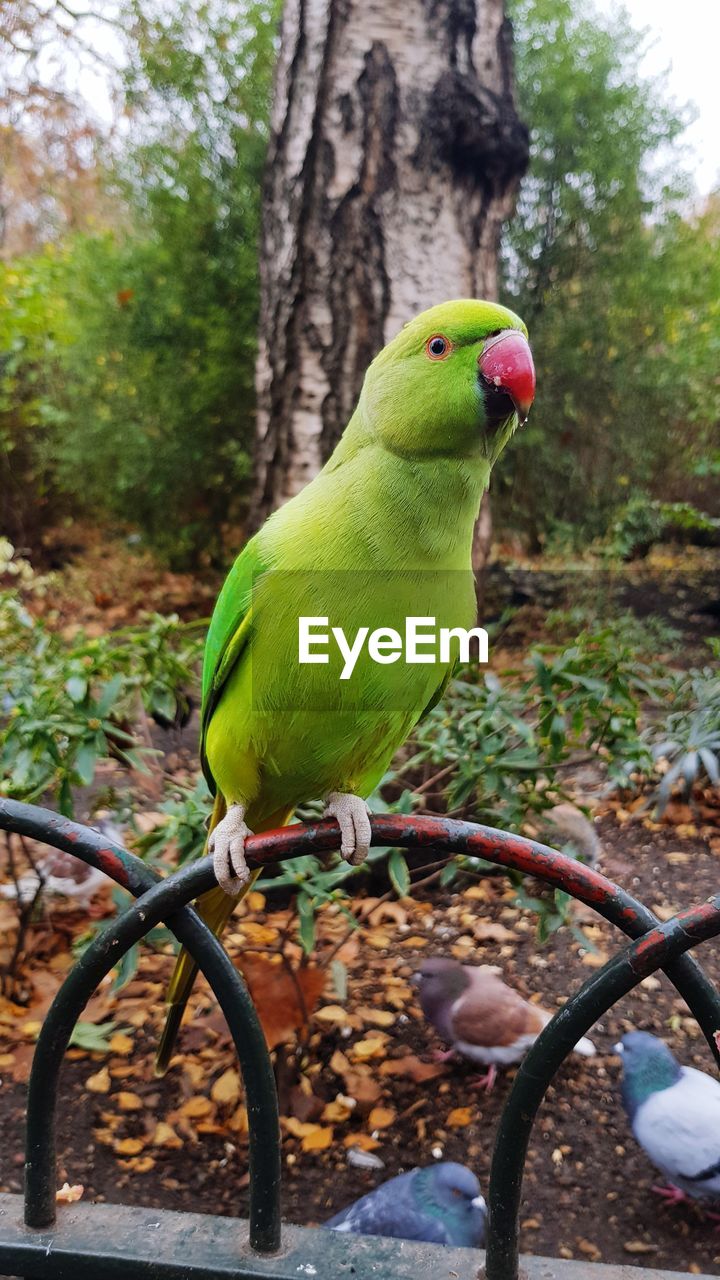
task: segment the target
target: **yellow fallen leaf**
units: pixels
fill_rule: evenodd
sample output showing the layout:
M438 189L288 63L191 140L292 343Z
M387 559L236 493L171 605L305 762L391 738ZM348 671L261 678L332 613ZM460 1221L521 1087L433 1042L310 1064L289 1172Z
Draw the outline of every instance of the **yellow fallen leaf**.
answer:
M422 948L428 945L428 939L422 936L417 935L413 935L404 939L403 938L401 945L406 948L413 949L417 949Z
M357 1014L363 1021L379 1027L388 1027L394 1024L397 1015L390 1010L361 1007L356 1010Z
M349 1019L347 1010L341 1006L337 1005L326 1005L315 1011L315 1018L324 1023L331 1025L342 1025L347 1023Z
M229 1068L218 1077L211 1088L211 1099L218 1104L226 1105L237 1102L240 1095L240 1075L234 1068Z
M80 1200L84 1193L84 1186L80 1184L71 1185L66 1181L61 1188L56 1191L56 1203L61 1204L67 1204L74 1203Z
M154 1158L146 1155L131 1160L127 1162L134 1172L142 1174L151 1171L155 1166L156 1162Z
M331 1145L333 1137L333 1127L323 1128L319 1126L314 1126L315 1131L306 1135L302 1140L301 1146L303 1151L317 1151L327 1149Z
M393 1108L376 1107L371 1110L368 1119L368 1125L371 1130L382 1129L389 1127L396 1119L396 1112Z
M599 951L587 951L581 955L581 963L587 967L600 968L607 962L608 958L607 952Z
M4 1053L0 1055L0 1069L9 1067L14 1065L15 1059L15 1055L12 1053Z
M112 1035L109 1042L109 1048L112 1053L122 1056L127 1056L133 1051L133 1041L130 1037L123 1033L118 1032Z
M264 894L257 890L251 890L246 896L245 901L249 910L256 912L264 911L266 900Z
M342 1122L348 1119L356 1105L356 1099L348 1097L339 1093L335 1100L327 1104L324 1109L321 1117L324 1121L334 1123Z
M346 1148L356 1147L368 1151L376 1149L381 1145L379 1141L368 1134L360 1133L347 1134L343 1141L343 1146Z
M42 1024L40 1021L34 1020L28 1020L21 1025L20 1029L23 1033L25 1035L31 1038L36 1038L40 1031Z
M243 921L239 927L239 931L244 937L247 943L251 945L262 946L268 946L277 941L279 934L277 929L269 926L260 924L252 921Z
M159 1121L156 1126L154 1133L151 1139L152 1145L159 1146L170 1149L180 1149L183 1145L182 1141L174 1129L167 1123L163 1121Z
M197 1118L204 1117L212 1112L212 1105L209 1099L203 1095L199 1095L191 1098L179 1108L179 1113L187 1118Z
M473 1118L473 1110L469 1107L459 1107L451 1110L447 1118L447 1123L449 1127L456 1128L464 1127L470 1124Z
M138 1155L143 1150L144 1142L137 1138L124 1138L113 1143L113 1148L118 1155L129 1156Z
M351 1052L354 1057L360 1060L365 1060L373 1058L384 1057L386 1052L384 1039L375 1036L356 1042L351 1048Z
M107 1067L102 1067L98 1072L88 1077L85 1083L87 1089L92 1092L103 1094L108 1093L111 1085L111 1080L109 1071Z
M288 1117L281 1117L281 1123L286 1130L293 1136L300 1138L304 1138L317 1131L322 1126L309 1122L303 1122L292 1116Z
M116 1096L117 1103L121 1111L127 1112L140 1110L144 1105L141 1098L137 1094L126 1091L120 1091Z
M236 1110L227 1123L227 1127L234 1133L245 1134L249 1133L249 1124L247 1108L243 1103Z

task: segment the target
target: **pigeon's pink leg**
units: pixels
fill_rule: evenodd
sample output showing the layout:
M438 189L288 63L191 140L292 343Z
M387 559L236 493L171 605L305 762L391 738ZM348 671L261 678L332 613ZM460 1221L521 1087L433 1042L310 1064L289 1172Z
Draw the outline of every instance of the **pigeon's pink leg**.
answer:
M679 1188L671 1184L667 1186L662 1186L652 1185L651 1191L663 1199L670 1205L676 1205L687 1202L688 1198L687 1194Z
M496 1065L492 1064L488 1068L486 1074L479 1077L473 1081L470 1087L474 1089L484 1089L489 1093L493 1088L498 1075Z
M438 1050L433 1050L432 1055L433 1060L437 1062L447 1062L453 1059L456 1055L455 1050L452 1048L446 1051Z

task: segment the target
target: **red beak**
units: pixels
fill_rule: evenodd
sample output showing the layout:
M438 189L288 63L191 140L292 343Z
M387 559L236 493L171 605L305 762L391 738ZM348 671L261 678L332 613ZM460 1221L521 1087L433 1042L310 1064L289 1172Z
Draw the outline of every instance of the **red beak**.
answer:
M535 395L535 371L530 347L524 335L519 330L507 329L489 339L485 344L478 361L480 373L486 383L497 391L504 391L512 400L521 424L526 420Z

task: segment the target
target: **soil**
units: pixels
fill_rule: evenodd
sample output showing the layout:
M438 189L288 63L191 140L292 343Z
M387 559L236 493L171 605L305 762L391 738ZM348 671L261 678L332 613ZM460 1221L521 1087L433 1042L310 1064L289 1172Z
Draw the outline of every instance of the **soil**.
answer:
M460 893L420 892L406 923L378 908L371 925L352 937L344 953L348 971L347 1013L317 1018L301 1055L299 1075L287 1069L293 1058L284 1054L280 1074L297 1083L282 1090L282 1112L312 1122L323 1105L350 1091L338 1067L337 1051L354 1063L356 1043L379 1035L378 1057L369 1059L369 1078L382 1086L378 1113L360 1103L347 1119L334 1124L327 1148L305 1152L302 1139L285 1131L283 1213L288 1222L318 1223L392 1174L442 1156L472 1165L486 1189L495 1128L514 1074L506 1070L490 1094L472 1089L473 1071L467 1064L448 1064L436 1078L415 1084L410 1074L384 1074L386 1062L399 1059L429 1063L440 1042L423 1021L407 980L419 960L430 954L454 954L470 961L500 964L507 980L551 1009L562 1002L620 942L612 928L581 907L576 919L598 951L587 953L566 928L538 948L532 917L514 907L505 877L495 875ZM619 1062L611 1047L627 1029L645 1028L663 1036L683 1062L711 1070L710 1054L696 1025L666 979L649 978L591 1031L599 1056L569 1060L558 1075L535 1125L526 1168L521 1241L523 1252L720 1275L720 1241L714 1224L695 1205L666 1208L650 1190L657 1176L632 1137L618 1097ZM213 1106L204 1120L181 1120L178 1108L197 1110L197 1097L214 1097L211 1086L232 1064L232 1054L219 1016L206 992L199 997L194 1022L182 1032L182 1056L163 1082L152 1079L152 1050L162 1010L159 982L170 965L169 957L148 956L111 1011L116 1024L143 1022L142 995L151 1015L140 1025L129 1057L127 1045L110 1057L72 1051L63 1071L59 1112L60 1180L85 1183L85 1198L243 1216L247 1211L247 1145L222 1106ZM688 828L649 829L621 812L602 819L603 870L664 915L717 891L717 856ZM25 1084L8 1076L4 1081L0 1129L2 1190L20 1190ZM344 1138L362 1133L385 1167L366 1170L350 1164ZM169 1117L182 1145L175 1149L146 1145L158 1121ZM142 1101L108 1137L107 1124L117 1122L118 1090L132 1090ZM88 1076L109 1065L112 1092L104 1096L87 1091ZM109 1143L121 1140L137 1136L145 1154L122 1159ZM717 945L708 943L701 958L714 981L720 977ZM32 1050L30 1042L15 1051L17 1076L23 1075ZM381 1010L386 1031L373 1030L372 1013ZM276 916L259 911L251 919L270 926Z

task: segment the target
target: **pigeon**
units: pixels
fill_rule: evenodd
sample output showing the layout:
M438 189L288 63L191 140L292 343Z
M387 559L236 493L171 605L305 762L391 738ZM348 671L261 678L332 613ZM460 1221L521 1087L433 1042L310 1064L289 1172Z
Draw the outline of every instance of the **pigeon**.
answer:
M334 1231L365 1235L375 1235L463 1247L483 1247L485 1237L486 1206L477 1178L467 1167L455 1162L441 1162L434 1165L417 1168L394 1177L362 1197L327 1221L324 1226Z
M671 1203L679 1203L690 1198L700 1200L720 1200L720 1081L694 1068L681 1066L665 1043L648 1032L636 1031L625 1035L614 1048L621 1055L623 1067L622 1099L634 1136L651 1161L670 1181L670 1187L652 1187L655 1192Z
M477 1086L492 1090L497 1074L497 1065L508 1065L520 1060L553 1015L539 1006L528 1002L502 980L500 968L487 965L475 966L463 965L453 959L436 957L425 960L412 980L417 987L421 1006L426 1017L452 1047L443 1057L449 1058L457 1054L488 1067L487 1073L476 1082ZM575 1045L575 1053L592 1057L596 1051L591 1041L584 1037Z

